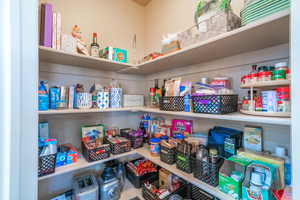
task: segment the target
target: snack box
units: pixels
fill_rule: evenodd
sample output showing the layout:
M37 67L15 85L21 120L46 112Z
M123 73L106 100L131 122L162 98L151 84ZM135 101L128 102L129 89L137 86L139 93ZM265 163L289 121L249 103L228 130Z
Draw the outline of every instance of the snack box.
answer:
M250 164L249 164L246 170L245 177L242 186L242 199L245 200L275 200L275 196L274 198L272 191L274 190L274 185L273 183L278 179L276 171L277 171L277 166L267 163L259 161L254 161ZM252 175L256 169L264 170L264 178L262 181L262 185L258 187L254 186L253 184ZM253 187L252 189L250 188Z
M261 152L254 152L241 149L238 150L238 155L249 158L250 159L259 161L271 164L277 166L277 168L276 173L278 178L276 179L274 183L275 187L276 190L280 189L284 189L285 185L284 172L284 159L277 157Z
M114 51L113 47L109 46L105 48L104 48L99 51L99 57L102 58L110 60L113 60L114 58Z
M243 135L244 148L247 150L255 151L257 152L261 152L262 150L263 143L262 140L262 128L258 127L254 127L246 126L244 129L244 137Z
M81 136L82 140L84 143L88 143L92 141L95 141L101 145L102 143L103 145L104 131L104 125L100 124L95 125L81 126Z
M184 135L185 136L190 136L188 135L192 134L193 121L191 120L187 120L176 119L172 120L172 133L180 133Z
M226 160L225 160L219 172L219 190L223 192L230 195L235 199L240 199L242 196L242 185L247 166L253 161L249 159L244 157L234 155Z
M116 48L112 49L114 50L114 53L113 60L117 62L126 63L128 62L127 50Z

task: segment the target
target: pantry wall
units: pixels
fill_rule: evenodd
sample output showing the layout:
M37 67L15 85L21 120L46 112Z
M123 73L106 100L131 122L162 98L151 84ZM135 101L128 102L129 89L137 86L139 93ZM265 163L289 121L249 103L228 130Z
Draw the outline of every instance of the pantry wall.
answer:
M99 32L101 40L106 42L100 45L111 45L126 49L130 52L133 52L132 45L132 38L135 33L137 34L137 47L136 54L129 54L129 58L135 56L140 57L149 52L160 48L160 40L163 33L183 30L193 24L193 18L185 25L186 19L180 28L174 27L168 27L178 23L161 23L148 13L150 9L157 11L154 6L158 4L158 0L154 0L145 7L140 6L126 0L110 1L96 1L88 3L79 1L75 3L70 0L65 1L51 0L55 8L62 13L63 19L63 32L70 33L73 25L79 23L87 43L90 44L91 32ZM81 83L89 87L96 82L107 86L114 79L120 82L124 90L124 94L144 94L147 103L148 99L148 89L154 85L154 79L159 79L161 85L164 78L180 76L185 80L197 81L201 77L228 76L233 79L233 87L239 95L245 95L247 90L239 87L241 75L248 73L250 64L272 64L281 61L285 61L289 60L289 44L285 44L257 51L237 55L208 62L167 71L155 74L141 75L123 74L89 69L67 65L63 65L41 62L39 70L39 80L48 80L50 86L57 85L70 85L76 83ZM49 122L51 136L58 138L60 143L71 143L80 148L80 125L99 123L107 124L123 128L137 128L141 113L121 112L119 113L96 113L72 115L73 114L59 115L40 116L40 120L48 120ZM274 151L274 147L279 144L283 145L290 150L290 127L264 124L257 124L218 120L198 119L189 118L194 120L195 131L206 131L216 125L242 129L244 125L258 125L263 127L264 131L264 149ZM84 169L63 175L39 181L39 199L47 199L52 196L71 187L71 179L73 175L88 170ZM182 10L175 11L171 9L167 12L172 14L180 12L190 13L186 16L193 17L189 9L194 6L189 5L185 7L180 7ZM101 170L104 165L100 165L90 168L92 170ZM177 118L174 116L160 115L168 119ZM161 26L166 27L166 29L160 29ZM142 14L146 12L146 17ZM122 27L121 31L118 27Z

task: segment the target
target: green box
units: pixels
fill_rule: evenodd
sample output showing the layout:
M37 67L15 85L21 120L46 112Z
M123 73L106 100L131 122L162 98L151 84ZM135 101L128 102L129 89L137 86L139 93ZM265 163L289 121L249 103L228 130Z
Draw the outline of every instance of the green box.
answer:
M247 158L235 155L225 160L219 172L219 189L223 192L230 195L235 199L240 199L242 196L242 184L244 179L244 175L246 171L247 166L253 161ZM232 174L234 176L235 174L236 178L232 178Z
M267 163L259 161L253 161L252 163L248 165L242 187L242 199L245 200L275 200L275 198L273 195L272 190L275 189L274 186L274 181L278 179L277 172L277 166ZM261 188L260 191L253 191L250 189L251 183L251 175L253 171L258 168L263 169L266 173L263 182L264 187Z

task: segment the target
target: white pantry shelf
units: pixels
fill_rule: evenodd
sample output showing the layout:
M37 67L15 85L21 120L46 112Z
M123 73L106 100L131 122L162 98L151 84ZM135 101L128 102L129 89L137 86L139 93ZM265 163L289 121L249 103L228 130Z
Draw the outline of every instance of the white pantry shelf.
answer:
M237 29L217 36L199 43L193 45L189 47L169 54L124 70L123 73L147 74L156 73L161 71L173 69L206 62L213 60L253 51L262 49L282 44L289 43L289 20L290 12L289 10L285 10L259 20Z
M130 67L132 67L132 65L125 63L121 63L100 58L97 58L80 54L69 53L51 48L40 46L39 49L39 53L40 61L48 62L53 63L59 64L68 65L78 66L86 68L92 68L100 70L111 71L117 71Z
M138 149L135 151L140 155L146 158L156 164L166 169L172 173L180 177L190 183L191 183L207 192L222 200L229 200L233 199L232 197L222 192L216 187L211 186L197 179L191 174L186 173L176 168L176 165L170 165L160 161L160 157L155 157L151 156L150 152L146 147Z
M89 167L94 166L98 164L104 163L108 161L117 159L132 155L134 155L138 152L134 151L130 151L122 154L116 155L111 155L109 158L97 161L91 162L87 162L82 156L79 160L78 158L78 162L72 164L59 167L55 169L55 173L54 173L40 177L38 178L39 182L40 180L44 180L50 178L64 174L81 169L83 169Z
M223 120L244 122L264 124L281 125L289 126L291 123L291 118L284 118L267 116L251 116L240 113L239 112L221 115L217 114L208 114L185 112L163 111L155 108L141 107L128 107L130 108L125 108L107 109L103 110L97 109L69 109L59 110L39 111L39 115L43 115L66 114L70 114L89 113L112 112L119 112L123 111L132 112L144 112L160 114L166 115L170 115L182 117L200 118L207 119Z
M267 81L263 82L242 84L240 87L243 88L251 88L251 87L255 88L272 87L282 86L286 86L291 84L291 81L289 80L275 80L273 81Z
M291 113L289 112L262 112L254 111L240 110L240 112L248 115L262 116L267 117L272 117L283 118L287 118L291 117Z
M289 10L285 10L264 18L232 31L220 35L196 44L189 47L141 64L136 65L132 64L121 63L100 58L96 58L79 54L66 53L66 52L45 47L40 47L39 50L40 61L49 62L58 64L71 65L87 68L93 68L101 70L113 71L122 73L135 74L146 74L157 73L162 71L210 61L212 60L235 55L243 53L262 49L282 44L289 43L289 20L290 12Z

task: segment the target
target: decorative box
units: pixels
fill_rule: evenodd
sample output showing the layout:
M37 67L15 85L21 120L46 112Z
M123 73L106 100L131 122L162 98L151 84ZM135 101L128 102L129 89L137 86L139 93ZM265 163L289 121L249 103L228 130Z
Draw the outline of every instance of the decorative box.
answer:
M122 107L122 88L111 88L110 93L110 107L113 108L118 108Z
M126 107L140 107L144 106L144 95L124 95L123 100L124 101L123 106Z
M109 92L101 91L100 90L97 94L97 107L101 109L105 109L109 108Z

